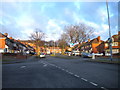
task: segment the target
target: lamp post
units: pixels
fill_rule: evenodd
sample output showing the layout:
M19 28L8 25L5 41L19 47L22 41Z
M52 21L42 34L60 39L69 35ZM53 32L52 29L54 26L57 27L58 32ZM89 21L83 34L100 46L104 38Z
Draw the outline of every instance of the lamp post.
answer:
M55 39L54 41L54 56L55 54ZM57 33L52 33L55 35Z
M47 43L46 38L47 38L49 37L45 36L45 43L44 47L45 45L44 49L45 47L44 51L47 55L47 51L46 48L47 50L46 45L47 47L46 41Z
M107 9L108 19L109 31L109 40L110 38L109 43L110 55L111 55L110 59L112 62L112 40L111 36L110 23L109 12L108 5L108 1L106 0L106 5Z

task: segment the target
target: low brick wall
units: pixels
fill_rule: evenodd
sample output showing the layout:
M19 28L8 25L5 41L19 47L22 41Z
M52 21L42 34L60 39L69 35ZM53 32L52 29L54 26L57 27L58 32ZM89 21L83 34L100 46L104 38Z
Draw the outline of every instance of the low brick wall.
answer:
M6 59L9 60L7 59L11 60L20 59L18 60L23 59L28 59L26 58L30 56L26 55L18 54L10 53L6 53L2 54L2 59Z

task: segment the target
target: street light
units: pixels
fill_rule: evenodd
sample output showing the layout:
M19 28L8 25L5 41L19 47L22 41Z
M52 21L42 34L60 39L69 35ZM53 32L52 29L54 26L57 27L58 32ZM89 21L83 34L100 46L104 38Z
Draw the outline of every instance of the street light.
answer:
M106 5L107 9L108 19L109 31L109 40L110 38L109 47L111 56L110 59L112 62L112 41L111 43L112 39L111 36L110 23L109 13L108 4L107 0L106 1Z
M54 56L55 54L55 39L54 41ZM57 33L52 33L55 35Z

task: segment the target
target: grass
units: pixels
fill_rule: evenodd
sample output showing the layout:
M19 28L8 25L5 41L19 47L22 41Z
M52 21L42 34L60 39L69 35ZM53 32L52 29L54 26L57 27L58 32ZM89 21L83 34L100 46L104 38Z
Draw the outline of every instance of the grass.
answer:
M2 60L3 62L6 61L4 62L11 61L17 61L15 60L9 60L5 59L4 61L4 59Z
M79 57L67 56L54 56L57 58L69 59L78 59Z
M53 54L52 54L49 56L57 56Z
M120 61L116 61L104 60L86 60L89 61L96 62L107 63L116 64L120 64Z
M18 63L22 63L22 61L18 60L11 60L3 59L2 62L2 64L9 64ZM11 61L17 61L15 62L9 62Z
M120 61L116 61L104 60L90 60L92 59L86 61L94 62L105 63L116 64L120 64ZM71 56L62 55L60 56L55 56L56 58L69 59L79 59L81 57L77 57Z

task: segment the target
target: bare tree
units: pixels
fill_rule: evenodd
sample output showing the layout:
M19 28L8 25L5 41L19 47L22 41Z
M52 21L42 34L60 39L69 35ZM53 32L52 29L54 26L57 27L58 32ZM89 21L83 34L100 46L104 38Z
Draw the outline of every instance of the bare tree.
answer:
M64 53L64 49L68 46L67 39L68 41L67 37L68 37L66 33L64 33L60 36L62 37L57 41L58 45L62 50L62 53Z
M42 38L43 39L44 38L44 34L40 29L36 28L36 30L32 33L31 34L29 38L32 40L30 41L34 41L33 42L36 46L36 50L38 56L39 54L39 47L42 46L43 46Z
M77 25L69 25L64 27L66 28L64 28L66 32L67 39L69 43L74 43L79 42L80 43L84 42L94 36L93 34L94 30L95 29L87 25L81 23Z

